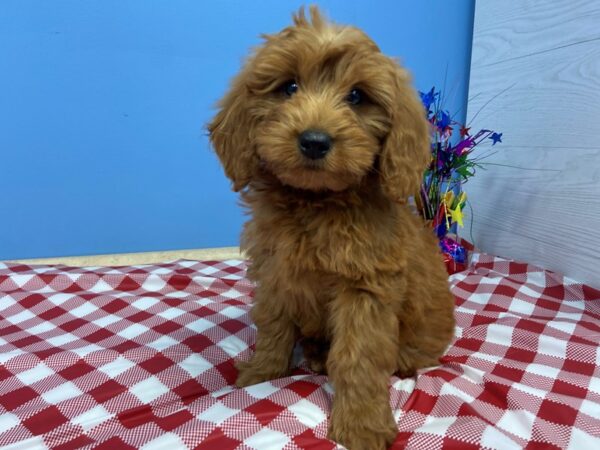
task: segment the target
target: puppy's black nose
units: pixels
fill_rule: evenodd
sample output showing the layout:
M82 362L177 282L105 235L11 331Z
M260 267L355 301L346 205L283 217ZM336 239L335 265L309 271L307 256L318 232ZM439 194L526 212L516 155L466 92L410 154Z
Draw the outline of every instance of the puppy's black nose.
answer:
M325 132L313 130L306 130L299 135L298 142L301 153L307 157L314 160L323 158L331 148L331 137Z

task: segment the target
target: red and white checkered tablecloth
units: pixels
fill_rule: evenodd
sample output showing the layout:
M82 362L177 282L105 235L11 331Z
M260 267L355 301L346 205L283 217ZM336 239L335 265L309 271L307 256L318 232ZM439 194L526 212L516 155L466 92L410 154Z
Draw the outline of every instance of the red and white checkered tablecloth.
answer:
M253 287L244 277L245 267L242 261L210 262L179 261L167 264L120 267L31 266L0 263L0 447L17 449L132 448L155 449L333 449L335 444L325 438L333 390L326 377L310 373L301 360L291 376L243 389L232 386L236 376L233 360L249 358L256 333L248 314ZM400 432L394 448L437 449L510 448L600 448L600 291L541 269L476 253L470 270L451 276L452 289L457 299L456 339L439 367L421 372L417 379L391 378L390 399Z

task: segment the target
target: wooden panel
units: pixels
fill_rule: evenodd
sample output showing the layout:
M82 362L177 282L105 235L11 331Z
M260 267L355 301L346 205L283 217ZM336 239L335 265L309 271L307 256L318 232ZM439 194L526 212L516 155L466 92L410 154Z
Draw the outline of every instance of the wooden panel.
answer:
M600 39L600 12L596 0L519 0L514 2L498 0L478 0L476 4L476 15L475 27L477 51L472 54L472 63L478 67L497 64L504 61L539 54L560 48Z
M490 164L465 185L473 208L472 222L468 222L463 233L484 251L541 265L596 286L600 284L600 0L585 1L551 0L508 2L501 0L479 0L476 5L468 114L468 120L473 129L490 128L503 133L503 144L478 150L481 157L491 150L497 151L484 161Z

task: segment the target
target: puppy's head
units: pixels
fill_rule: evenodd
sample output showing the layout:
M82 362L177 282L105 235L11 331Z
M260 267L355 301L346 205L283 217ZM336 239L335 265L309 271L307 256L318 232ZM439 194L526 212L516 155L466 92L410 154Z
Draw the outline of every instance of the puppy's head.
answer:
M220 104L220 109L209 128L212 143L236 191L242 189L262 170L268 170L283 183L300 189L341 191L358 184L370 172L376 173L385 193L395 200L404 199L418 188L423 171L429 159L428 125L422 107L406 73L396 62L382 54L374 42L356 28L327 23L313 6L310 20L306 20L302 10L294 16L294 24L275 35L265 36L265 42L249 59Z

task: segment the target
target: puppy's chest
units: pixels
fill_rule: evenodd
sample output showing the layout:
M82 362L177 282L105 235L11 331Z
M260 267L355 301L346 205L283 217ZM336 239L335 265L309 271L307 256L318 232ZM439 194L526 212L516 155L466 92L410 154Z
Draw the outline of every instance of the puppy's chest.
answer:
M325 210L319 211L294 211L295 214L288 211L281 211L274 223L266 223L257 219L254 229L259 241L263 241L270 254L280 268L300 276L317 273L333 276L354 278L368 271L369 259L376 255L379 237L369 222L365 218L348 211L344 212Z

